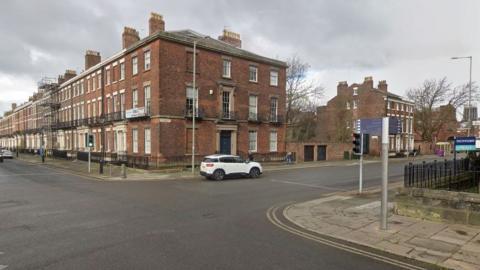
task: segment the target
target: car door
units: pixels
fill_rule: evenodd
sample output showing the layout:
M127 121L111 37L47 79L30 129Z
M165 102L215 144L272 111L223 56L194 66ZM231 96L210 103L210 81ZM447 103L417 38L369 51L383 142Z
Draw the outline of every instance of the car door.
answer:
M247 168L248 167L244 160L240 157L238 157L238 156L234 158L234 167L235 173L242 174L248 173Z
M218 167L223 169L225 172L225 174L230 174L234 173L235 169L234 168L234 161L233 157L223 157L221 158L220 159L220 163Z

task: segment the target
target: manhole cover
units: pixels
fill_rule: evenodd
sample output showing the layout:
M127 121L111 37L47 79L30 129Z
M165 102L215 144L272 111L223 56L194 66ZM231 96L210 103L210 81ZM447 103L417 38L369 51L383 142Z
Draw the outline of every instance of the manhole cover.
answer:
M462 235L467 235L468 233L464 231L460 230L455 230L456 233Z

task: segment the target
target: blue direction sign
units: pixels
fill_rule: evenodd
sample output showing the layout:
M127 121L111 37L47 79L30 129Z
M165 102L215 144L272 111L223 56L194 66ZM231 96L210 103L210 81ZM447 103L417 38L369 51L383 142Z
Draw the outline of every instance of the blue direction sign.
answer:
M382 134L382 118L376 118L372 119L360 119L360 127L358 131L360 133L369 134L373 136L381 136ZM397 134L401 133L401 122L399 118L395 117L390 117L389 120L389 134Z
M472 136L468 137L455 137L455 151L475 151L476 149L476 137Z

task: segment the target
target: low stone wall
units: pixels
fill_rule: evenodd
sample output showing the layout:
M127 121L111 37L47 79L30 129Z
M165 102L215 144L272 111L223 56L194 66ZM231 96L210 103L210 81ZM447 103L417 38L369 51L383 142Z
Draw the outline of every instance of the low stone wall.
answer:
M395 196L395 201L394 212L399 215L435 221L480 226L480 194L461 192L457 192L442 190L436 190L417 188L401 188Z

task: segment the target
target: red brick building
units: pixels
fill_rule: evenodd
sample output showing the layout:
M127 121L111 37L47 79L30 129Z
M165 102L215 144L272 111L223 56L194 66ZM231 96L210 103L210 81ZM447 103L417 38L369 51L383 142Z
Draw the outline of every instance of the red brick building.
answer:
M193 105L196 109L196 154L205 155L216 152L238 154L246 154L249 150L262 156L285 151L285 83L286 63L254 54L242 49L239 34L225 30L218 40L189 30L177 31L165 31L165 23L162 16L152 13L149 22L149 35L141 40L138 33L134 28L125 27L122 36L123 50L102 61L99 52L87 51L85 57L85 70L78 74L69 71L60 78L57 89L49 92L50 108L54 108L51 127L55 139L51 142L52 148L73 155L86 151L84 134L93 134L95 138L94 152L105 152L107 156L125 155L137 157L145 157L159 161L183 159L191 154ZM8 117L0 121L0 144L12 147L7 142L16 136L7 126L16 119ZM193 66L193 44L196 40L196 91L192 88ZM195 94L197 98L196 105L191 102ZM15 141L13 147L24 147Z
M341 142L350 143L352 139L352 134L356 131L357 119L379 118L387 116L394 117L398 117L401 121L401 134L391 134L389 140L390 151L395 153L413 150L414 144L413 126L414 108L414 104L388 91L388 86L386 81L379 81L377 88L374 87L372 77L366 77L363 83L348 85L347 82L339 82L337 89L337 95L328 101L327 105L317 108L317 115L318 119L317 130L318 141L325 142L339 143ZM376 136L371 136L370 149L372 154L379 154L381 140Z

